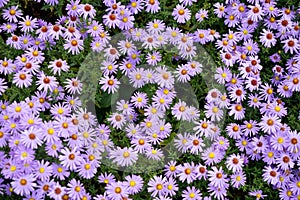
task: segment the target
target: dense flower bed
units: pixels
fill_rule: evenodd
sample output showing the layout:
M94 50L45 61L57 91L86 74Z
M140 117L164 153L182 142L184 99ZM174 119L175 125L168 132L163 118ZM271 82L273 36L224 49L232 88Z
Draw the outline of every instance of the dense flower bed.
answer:
M145 199L165 200L174 199L194 200L226 199L300 199L300 139L299 106L300 76L299 1L251 0L202 1L192 0L144 0L116 1L112 0L96 1L89 0L81 1L36 0L32 1L0 0L0 156L0 199L106 200Z

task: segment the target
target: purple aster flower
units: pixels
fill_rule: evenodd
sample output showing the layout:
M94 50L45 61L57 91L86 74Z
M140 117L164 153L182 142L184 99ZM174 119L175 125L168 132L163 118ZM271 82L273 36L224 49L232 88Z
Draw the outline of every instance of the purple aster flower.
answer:
M179 177L179 180L183 182L186 181L188 182L186 183L190 183L196 180L197 176L197 173L195 169L196 169L194 163L185 163L182 165L180 165L176 168L178 168L178 172L177 177Z
M222 68L220 67L216 69L216 73L214 77L215 77L216 81L220 84L225 84L225 82L229 82L231 80L232 76L232 74L229 68L225 67L227 68Z
M143 184L144 182L141 176L137 175L129 175L125 177L126 182L124 184L128 189L128 193L131 194L136 194L141 191L142 187L143 189Z
M146 76L145 72L143 68L135 68L137 69L133 69L131 72L128 76L129 76L129 79L130 83L134 86L132 87L139 88L143 87L146 83L145 76Z
M260 125L262 131L264 131L264 132L269 134L274 133L278 130L279 130L281 123L280 124L281 120L276 116L274 115L263 115L262 120L259 124L259 127Z
M83 4L79 5L79 7L78 12L81 17L82 15L84 19L93 19L96 15L96 11L92 5L88 4Z
M119 87L120 81L119 83L118 79L113 76L104 76L104 78L103 76L99 82L100 85L102 85L101 88L102 90L107 91L108 91L109 95L111 92L112 94L116 92Z
M287 149L290 153L294 153L299 151L300 147L300 134L295 131L289 131L288 134L288 138Z
M142 108L145 107L148 102L148 98L146 93L140 92L136 92L131 98L131 102L134 106L134 107L138 108Z
M226 194L227 196L227 192L226 188L222 187L217 187L211 184L209 184L208 191L210 195L211 196L218 200L223 199L221 200L225 199Z
M237 17L234 17L236 16L232 14L229 14L225 15L226 18L224 22L226 26L227 25L229 27L236 27L238 25L239 21Z
M239 188L243 186L245 186L246 180L246 176L244 172L242 171L238 172L234 173L236 174L231 175L231 185L235 188Z
M18 22L18 19L16 18L21 18L22 16L22 11L18 9L18 6L12 6L4 10L3 14L2 12L3 19L4 19L10 22L16 22L14 23Z
M140 12L144 9L144 4L145 2L141 0L131 0L127 7L128 7L130 11L134 14L138 14Z
M26 147L33 149L35 149L42 144L41 135L41 131L43 131L39 128L34 127L30 127L28 130L24 130L22 133L20 142Z
M66 191L66 187L62 186L57 182L54 184L53 185L49 192L49 197L53 198L55 200L61 200Z
M226 166L228 169L233 171L233 173L242 171L242 167L244 166L244 162L243 157L242 159L240 155L237 155L233 154L229 156L226 161Z
M216 14L218 18L220 18L224 17L226 13L225 12L225 8L226 8L223 3L218 3L220 2L214 4L214 14Z
M206 165L212 165L220 162L222 159L224 155L221 154L225 154L220 151L221 150L215 149L212 147L207 148L202 154L202 157Z
M251 196L253 196L257 199L255 200L265 199L263 198L267 197L267 195L263 195L262 191L260 190L253 190L255 191L250 191L249 194Z
M74 199L79 199L83 197L83 193L85 192L85 189L80 181L77 180L73 178L68 184L66 190L67 194L68 192L69 197L73 198Z
M107 195L110 199L117 200L121 200L128 197L129 193L128 191L128 187L122 182L118 181L119 182L113 182L107 185L106 187L106 191Z
M195 17L198 22L202 22L205 18L208 18L208 11L203 9L200 9L195 15Z
M64 166L58 164L52 163L52 172L54 177L59 179L60 180L65 180L67 176L68 178L70 173L65 167L62 167Z
M22 20L24 21L20 21L18 24L20 25L22 33L23 32L31 32L36 28L38 27L37 20L36 18L33 18L27 15L26 17L25 15L25 19L23 16Z
M166 177L158 176L154 176L153 179L152 177L148 183L148 192L151 193L151 196L154 197L158 195L159 196L164 196L164 195L166 192L166 184L167 180Z
M273 33L274 32L272 32L269 30L263 29L263 31L260 37L260 42L266 47L271 48L269 47L275 46L275 45L277 41Z
M295 53L299 53L298 52L300 48L300 45L298 40L295 38L289 37L288 39L281 41L283 42L280 42L284 44L283 49L284 47L284 52L287 53L289 51L292 55L295 51Z
M121 30L128 30L134 27L134 16L132 16L132 14L129 10L125 9L120 11L120 15L117 16L120 18L120 22L118 26Z
M34 187L36 187L35 178L33 174L28 174L30 175L23 175L17 178L14 178L11 184L14 192L17 194L22 195L20 196L31 194L29 193L34 191Z
M263 9L262 8L259 4L254 5L256 6L251 5L247 6L249 7L249 11L247 13L248 18L255 22L257 22L263 19L264 14L265 14Z
M62 155L59 156L59 159L62 165L68 169L72 170L76 170L77 166L81 163L83 158L80 156L80 152L76 147L71 150L71 151L67 148L62 149L61 151Z
M288 153L282 153L282 154L277 156L276 161L277 166L281 169L284 170L288 170L293 168L295 164L294 161L293 157Z
M77 76L76 78L66 79L67 80L63 83L67 84L65 85L65 89L66 89L68 93L73 94L77 93L80 94L82 90L82 85L83 85L80 80L78 80Z
M100 174L100 176L98 178L98 182L102 183L109 184L113 182L116 182L114 175L110 174L111 173L107 174L106 171L104 174Z
M193 185L192 187L188 186L186 189L186 190L183 191L182 196L183 199L181 200L188 200L201 199L201 195L202 195L199 189L196 189Z
M172 16L174 16L174 19L179 23L185 23L190 20L191 16L191 14L190 10L181 5L177 4L172 13Z
M185 153L188 151L189 143L191 136L189 133L185 133L183 134L177 134L177 138L174 141L176 147L178 151L182 151L180 152Z
M74 38L74 39L67 40L65 44L64 43L64 47L67 51L68 49L69 54L71 52L73 54L79 54L81 50L82 51L84 49L83 46L83 40L77 39Z
M5 80L5 79L0 78L0 95L2 95L6 90L8 88L7 83Z
M210 183L211 184L216 187L223 188L228 188L228 181L227 176L224 172L221 166L220 169L215 168L217 167L212 167L212 170L208 171L208 175Z
M161 8L160 9L160 4L159 0L148 0L145 5L146 9L145 8L146 12L149 12L153 14L153 13L157 13Z
M165 164L165 168L164 171L166 176L169 177L176 177L178 173L179 172L177 167L176 165L176 161L170 161L166 166Z
M151 53L148 53L146 58L147 60L146 62L150 65L154 66L158 64L158 62L162 61L161 60L161 56L159 52L155 51L154 52L150 54Z
M212 121L220 121L222 118L223 117L223 113L224 113L222 109L221 109L216 105L214 104L216 103L208 103L204 106L205 110L204 113L207 118L211 118Z
M113 161L114 162L121 166L130 166L134 164L137 161L138 157L138 153L131 148L132 147L128 148L126 147L122 149L123 148L117 147L117 149L113 150L110 151L110 156L109 156Z

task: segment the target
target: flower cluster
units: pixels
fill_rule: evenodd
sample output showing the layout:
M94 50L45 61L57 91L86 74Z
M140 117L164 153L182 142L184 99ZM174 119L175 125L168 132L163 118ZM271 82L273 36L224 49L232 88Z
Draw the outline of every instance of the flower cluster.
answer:
M0 60L0 169L0 195L18 195L28 199L70 199L119 200L139 198L162 200L176 199L191 200L228 199L233 198L228 190L241 191L257 200L268 197L263 192L264 188L251 187L252 166L260 162L260 179L279 192L279 199L300 199L300 133L289 126L286 120L289 105L284 100L294 97L300 90L300 34L298 22L298 10L278 7L275 0L229 0L211 5L212 10L198 9L196 0L179 0L169 13L173 26L165 19L154 18L145 23L145 28L139 28L136 19L145 14L154 16L164 9L159 0L130 0L130 4L109 0L102 1L103 16L98 15L99 6L72 0L63 7L67 12L53 23L26 14L19 5L12 5L8 0L0 0L1 15L3 19L0 30L5 39L5 47L18 54L13 58L9 55ZM90 52L97 53L102 59L97 65L102 75L97 82L101 94L114 95L120 93L125 78L134 90L130 97L116 100L115 109L106 115L101 113L105 119L99 124L96 115L83 106L81 95L84 91L84 82L75 74L73 59ZM197 79L200 75L216 82L209 88L202 107L192 104L190 93L181 95L178 87ZM224 22L226 29L218 31L214 28L185 31L178 27L193 21L198 24L208 21L210 15ZM142 161L153 163L165 162L162 169L150 176L133 172ZM205 61L207 57L202 46L215 47L220 62L216 69ZM133 171L128 174L101 170L104 165L122 170L128 168ZM85 180L96 180L101 189L91 191ZM57 0L36 1L49 6L60 6ZM276 47L282 49L267 56L266 62L261 55ZM177 151L166 153L165 146L172 143ZM271 81L263 75L269 69ZM172 156L168 154L180 154L184 159ZM116 30L123 36L115 38ZM214 69L212 73L207 72L205 68ZM48 54L57 51L64 53ZM120 144L119 140L128 142ZM111 161L108 166L105 160Z

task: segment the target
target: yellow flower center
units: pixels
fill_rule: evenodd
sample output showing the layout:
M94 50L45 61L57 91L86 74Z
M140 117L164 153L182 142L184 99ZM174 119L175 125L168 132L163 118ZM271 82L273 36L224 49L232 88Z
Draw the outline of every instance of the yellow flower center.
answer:
M25 25L28 26L32 25L31 24L31 23L28 19L26 22L25 20Z
M213 158L215 158L215 153L214 152L210 152L208 156L208 157L212 159Z
M45 170L42 166L39 170L40 173L44 173L45 171Z

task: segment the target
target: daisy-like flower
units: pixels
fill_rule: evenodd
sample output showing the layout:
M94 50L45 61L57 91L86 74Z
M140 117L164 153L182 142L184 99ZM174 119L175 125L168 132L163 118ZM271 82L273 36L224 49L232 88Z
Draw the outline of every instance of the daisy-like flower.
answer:
M83 159L80 154L80 151L75 146L70 152L69 148L65 148L61 150L62 155L59 156L59 159L62 165L68 169L72 170L76 170L77 166L81 163Z
M175 104L172 108L172 115L178 120L186 120L188 119L188 115L187 110L188 112L188 108L186 104L186 103L180 100L179 101L179 102Z
M218 16L216 17L220 18L224 17L226 13L225 12L225 8L226 8L223 3L218 3L220 2L214 4L214 13Z
M144 182L141 176L137 175L129 175L125 177L126 182L123 184L125 185L129 188L128 189L129 194L135 194L141 191Z
M277 41L274 34L269 30L263 29L263 33L262 31L260 38L259 36L260 39L260 42L266 47L271 48L273 45L274 47Z
M293 168L295 164L292 156L288 153L284 153L280 155L279 154L277 158L276 157L276 162L279 168L283 170L288 170Z
M32 80L32 75L27 73L28 72L22 71L20 71L15 74L14 73L13 83L16 84L17 87L22 88L26 88L30 86L31 86Z
M144 5L144 1L140 0L131 0L128 6L130 10L133 14L137 14L143 10Z
M42 181L47 181L49 180L51 175L52 175L52 165L51 167L50 162L42 160L43 161L38 161L38 164L37 169L38 169L35 173L36 178L41 180Z
M18 19L16 18L21 18L22 14L22 11L18 9L18 6L13 6L9 7L7 10L6 8L2 14L3 18L4 19L10 22L16 22L14 23L18 22Z
M300 134L295 131L289 131L288 137L287 150L292 153L299 152L300 148Z
M295 51L295 53L299 53L298 52L300 48L300 45L298 40L295 38L289 37L289 39L283 40L281 43L285 44L284 45L283 47L286 54L289 51L292 55Z
M34 191L34 187L38 186L35 184L36 179L33 174L27 174L29 175L24 175L14 178L11 184L14 192L19 195L24 196L22 195L27 195Z
M229 66L233 66L234 62L235 64L236 58L237 57L233 56L230 52L225 52L221 54L222 60L227 67Z
M188 184L191 183L196 180L197 176L196 168L194 164L195 163L185 163L182 165L180 165L177 167L178 171L177 177L179 177L179 180L183 182L186 181L187 181Z
M146 1L145 2L146 12L149 12L153 14L153 13L157 13L161 8L160 9L160 4L159 0L148 0Z
M172 13L172 16L174 16L174 19L179 23L186 23L189 19L190 21L191 15L191 14L190 10L181 5L177 4Z
M123 182L117 181L119 182L113 182L107 185L106 188L107 197L110 199L119 200L126 198L128 198L129 192L128 193L128 188Z
M239 155L237 155L233 154L229 156L226 161L226 165L228 169L233 171L233 173L242 171L242 168L244 164L242 163L244 163L244 159Z
M131 98L131 102L134 106L135 107L140 109L141 108L142 108L146 106L148 102L148 98L146 93L140 92L136 92Z
M185 133L183 134L177 134L177 138L174 141L176 148L183 153L187 152L189 145L189 143L191 136L189 133Z
M66 187L61 186L57 181L50 189L49 193L49 197L53 198L55 200L61 200L63 196L66 192Z
M93 19L96 15L96 11L92 5L88 4L84 4L80 5L80 6L78 10L78 13L83 16L84 19L88 19L86 18Z
M250 191L249 194L251 196L253 196L257 199L255 200L265 199L263 198L267 197L267 195L263 195L262 191L260 190L253 190L255 191Z
M181 200L196 200L201 199L201 195L202 195L199 189L196 189L193 185L192 187L188 186L186 189L186 190L183 191L182 196L183 199Z
M164 196L164 195L166 192L166 187L165 189L166 185L167 179L166 177L158 176L153 176L155 177L151 178L148 184L148 192L152 194L151 195L152 197L159 196Z
M120 81L119 83L118 79L113 76L105 76L100 79L99 84L102 85L101 88L102 90L107 91L108 91L109 95L111 93L115 93L119 87Z
M258 4L254 5L256 6L250 5L249 7L249 11L247 13L248 19L249 17L252 21L257 22L260 20L262 20L262 19L264 15L264 11L260 5Z
M74 39L71 39L67 40L65 44L64 43L64 47L67 51L68 49L69 54L71 52L72 54L76 54L75 55L80 53L80 50L81 52L84 48L83 47L83 40L72 38Z
M235 120L240 120L244 118L245 116L245 108L242 108L244 107L240 104L232 104L230 107L229 115L231 116L233 115Z
M274 115L263 115L262 120L259 124L259 127L260 125L262 131L264 131L264 132L269 134L274 133L276 133L277 130L279 130L281 123L281 119Z
M58 87L58 83L56 79L57 78L53 76L49 76L44 73L45 72L41 72L39 76L38 77L37 84L39 85L38 90L42 90L46 92L46 91L51 90L49 91L53 91L53 89Z
M229 82L231 80L232 76L232 74L229 68L222 68L220 67L216 69L216 73L214 77L215 77L216 81L220 84L225 84L225 82Z
M85 192L85 189L81 183L77 180L73 178L68 184L67 186L68 186L66 190L68 192L69 196L70 197L74 199L79 199L83 197L83 193Z
M197 155L204 149L202 148L206 145L202 142L204 141L198 136L194 136L196 135L192 136L191 135L189 147L191 153Z
M275 185L277 182L278 184L279 178L279 173L277 168L273 168L269 166L268 166L263 169L264 174L263 172L263 177L264 181L265 181L270 184Z
M110 12L112 13L109 13L103 16L103 23L110 28L115 28L119 26L120 22L120 20L114 12Z
M42 144L41 136L41 132L42 130L38 128L34 127L30 127L28 130L24 130L21 136L21 140L20 141L25 146L32 149L35 149Z
M52 71L54 75L58 74L59 76L61 75L61 71L66 72L69 70L69 67L66 61L65 60L57 59L59 60L50 61L48 68Z
M130 166L134 164L137 161L138 157L138 153L131 148L132 147L128 148L126 147L122 149L123 148L117 147L117 149L113 150L110 151L110 156L109 156L113 161L114 162L121 166Z
M227 188L228 186L228 181L227 176L224 172L221 166L220 169L215 168L217 167L212 167L212 170L209 170L208 173L209 179L208 179L213 186L221 188Z
M242 171L238 172L234 173L236 174L231 175L231 182L232 186L236 188L240 188L240 187L245 185L246 181L246 176L244 172Z
M202 22L205 18L208 18L208 11L203 9L200 9L195 15L196 18L198 22Z
M213 148L214 147L210 147L206 149L202 154L203 160L204 160L206 165L211 165L217 163L219 163L222 159L224 155L222 155L222 152L217 149Z
M125 125L126 121L125 116L122 114L117 113L113 113L108 119L108 120L114 128L120 129Z
M38 27L37 20L36 18L33 18L27 15L28 16L24 16L26 17L21 19L24 21L20 21L19 24L21 28L21 31L24 32L31 32L36 28Z
M158 67L156 68L155 81L159 86L168 88L172 88L173 86L175 81L174 77L171 72L169 72L167 68L164 66L160 67Z
M80 80L78 80L77 76L76 78L66 79L67 80L63 83L67 84L65 85L65 89L66 89L68 93L73 94L77 93L80 94L82 90L82 85L83 85Z
M223 110L221 109L213 103L209 103L211 104L207 104L203 107L205 107L205 112L204 110L206 117L211 118L212 121L220 121L222 119L223 115Z

